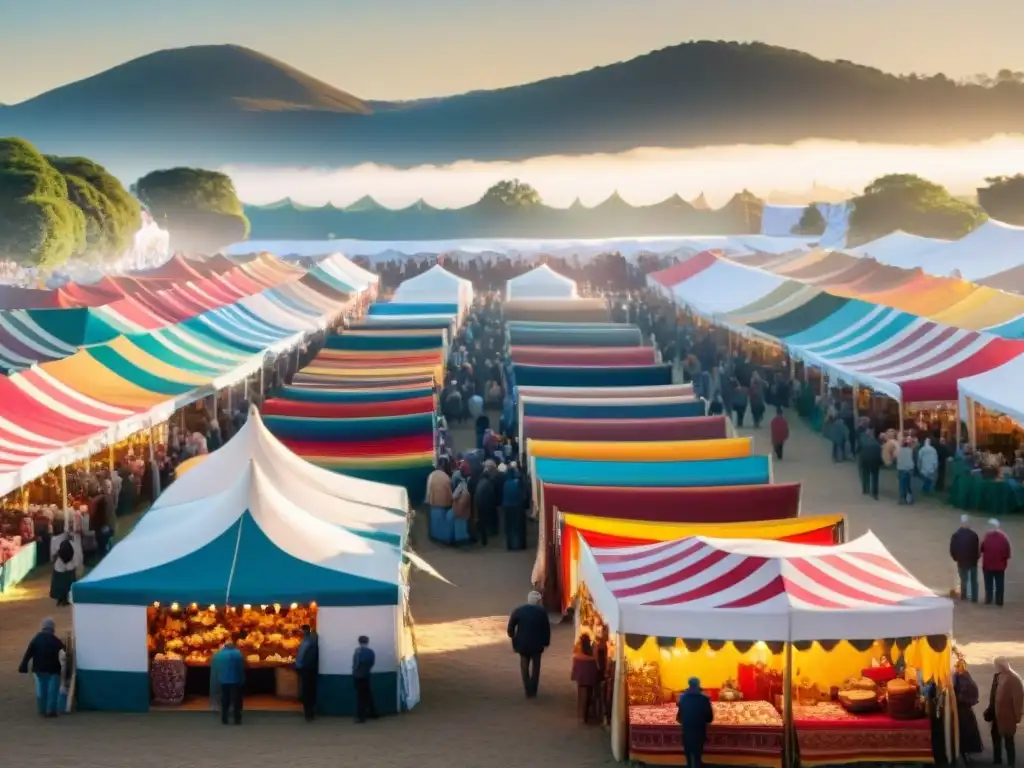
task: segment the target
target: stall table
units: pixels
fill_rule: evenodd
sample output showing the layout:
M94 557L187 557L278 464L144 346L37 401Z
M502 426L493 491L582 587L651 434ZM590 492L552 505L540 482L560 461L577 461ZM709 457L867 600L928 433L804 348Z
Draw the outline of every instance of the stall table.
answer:
M783 753L783 720L774 706L764 701L722 702L716 701L712 703L715 719L709 729L702 762L711 765L781 768ZM634 705L629 707L629 751L631 760L654 765L685 765L680 724L676 723L677 704L656 705Z
M949 500L954 507L967 511L979 511L993 516L1000 517L1021 511L1024 506L1024 493L1019 484L1011 483L1005 480L990 479L983 477L978 473L972 473L962 466L954 466L954 474L949 492Z
M793 703L793 721L799 753L800 764L804 767L870 763L875 764L934 764L931 740L931 728L929 719L923 716L913 720L897 720L884 713L851 714L836 702L820 702L814 705Z

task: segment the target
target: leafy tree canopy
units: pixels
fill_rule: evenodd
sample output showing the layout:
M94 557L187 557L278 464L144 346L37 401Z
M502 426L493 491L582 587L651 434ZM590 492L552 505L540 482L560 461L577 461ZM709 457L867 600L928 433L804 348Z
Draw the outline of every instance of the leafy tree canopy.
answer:
M231 180L226 174L203 169L179 167L151 172L137 181L132 190L149 210L154 219L169 231L175 249L208 254L247 237L249 233L249 223Z
M986 214L977 207L955 198L943 187L914 174L892 174L880 177L866 186L862 194L853 199L854 207L850 223L850 239L857 242L865 242L899 230L925 237L952 239L963 237L985 220Z
M815 236L822 235L827 227L827 223L817 204L812 203L804 208L800 221L792 228L792 234L800 236Z
M69 200L67 180L29 142L18 138L0 138L0 257L24 264L54 268L86 247L86 227L84 213Z
M120 181L95 162L82 157L59 157L49 156L48 162L63 175L67 184L69 201L81 210L85 218L85 250L80 255L101 259L118 257L130 247L134 235L141 226L141 207L137 200L124 188Z
M988 186L977 189L980 206L991 216L997 220L1016 225L1024 225L1024 174L1018 174L1013 176L1004 176L990 177L985 180Z
M534 187L517 179L500 181L488 189L480 200L481 204L504 208L527 209L542 205L542 200L540 194Z

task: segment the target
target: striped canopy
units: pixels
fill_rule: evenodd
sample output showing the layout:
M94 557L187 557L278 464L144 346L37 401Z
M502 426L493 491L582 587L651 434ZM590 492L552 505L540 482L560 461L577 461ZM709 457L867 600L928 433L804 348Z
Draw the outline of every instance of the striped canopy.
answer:
M937 595L902 567L875 535L869 533L853 541L833 547L747 539L721 539L698 536L633 547L595 550L581 543L579 580L588 587L596 605L613 631L658 636L750 641L869 640L897 636L946 635L952 631L952 602Z

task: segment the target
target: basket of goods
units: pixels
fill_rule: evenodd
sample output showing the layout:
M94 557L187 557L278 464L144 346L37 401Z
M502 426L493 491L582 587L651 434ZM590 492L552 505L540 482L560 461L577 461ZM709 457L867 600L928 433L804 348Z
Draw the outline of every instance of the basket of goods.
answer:
M656 705L662 703L660 668L658 662L648 662L637 668L631 668L628 677L628 693L629 705Z
M848 689L842 690L838 693L838 700L845 710L852 713L863 713L876 711L878 708L878 701L877 694L873 691L861 689Z
M186 670L185 662L180 656L157 654L153 660L150 671L154 703L162 705L179 705L183 702L185 694Z
M886 688L889 715L894 719L903 720L915 719L921 716L922 712L919 702L920 696L917 687L904 679L897 678L888 682Z
M723 684L718 694L718 700L725 702L737 702L743 700L743 696L737 687L735 681L731 680L727 680Z

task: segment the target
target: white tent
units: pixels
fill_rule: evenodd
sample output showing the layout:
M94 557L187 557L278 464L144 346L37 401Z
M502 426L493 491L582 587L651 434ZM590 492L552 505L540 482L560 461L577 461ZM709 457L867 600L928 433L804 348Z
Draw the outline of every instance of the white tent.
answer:
M570 299L578 297L576 282L558 273L544 263L534 269L507 281L505 296L506 300L535 299Z
M361 633L371 637L377 654L374 687L387 711L397 711L404 703L400 692L417 688L415 659L407 650L405 557L423 563L404 550L406 491L339 475L316 467L291 454L266 431L254 410L244 428L227 444L174 483L127 537L73 590L79 705L86 709L145 711L149 705L149 656L147 648L147 605L172 602L224 605L318 603L317 629L320 637L320 706L325 714L352 714L351 654Z
M788 281L785 277L724 260L719 260L711 266L673 287L672 294L677 302L691 307L698 312L708 317L724 314L745 306L767 295ZM728 290L723 290L721 286L728 286Z
M989 219L974 231L961 239L946 243L942 243L920 255L921 266L931 274L939 276L957 276L970 281L979 280L1020 265L1024 260L1024 227L1014 226Z
M391 299L392 303L457 304L462 312L469 307L473 299L472 282L449 272L439 265L435 265L426 271L401 283L395 291Z
M967 422L972 441L974 437L974 423L972 402L977 403L994 412L1006 414L1019 424L1024 422L1024 390L1020 383L1024 377L1024 355L1017 357L1001 366L980 374L960 379L958 383L961 418Z
M882 264L907 269L912 269L928 266L931 273L929 260L921 256L941 246L948 245L949 241L923 237L900 231L896 231L847 251L851 255L872 258Z

